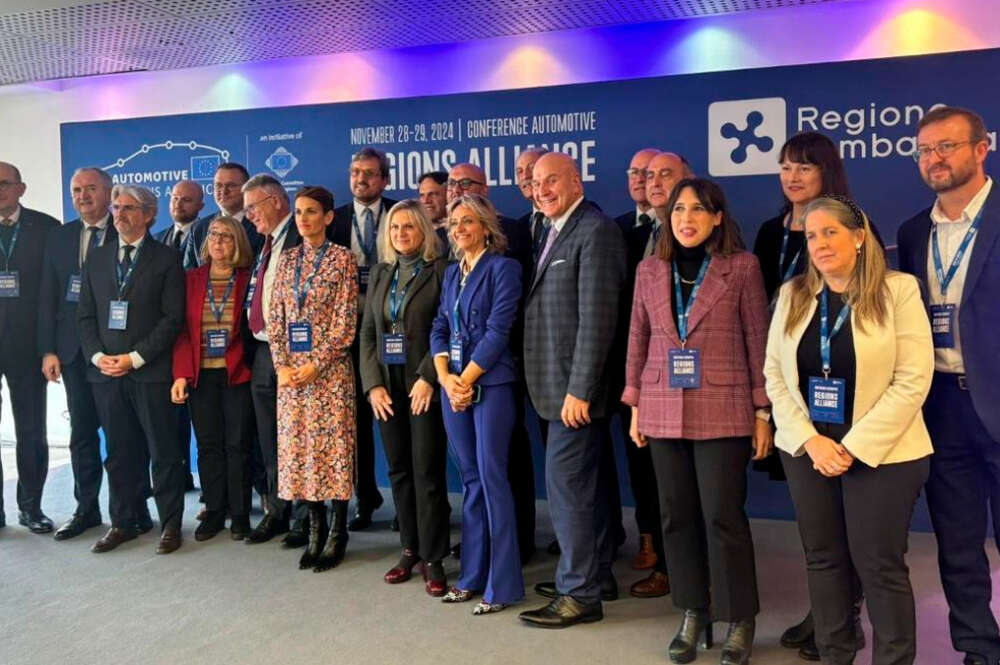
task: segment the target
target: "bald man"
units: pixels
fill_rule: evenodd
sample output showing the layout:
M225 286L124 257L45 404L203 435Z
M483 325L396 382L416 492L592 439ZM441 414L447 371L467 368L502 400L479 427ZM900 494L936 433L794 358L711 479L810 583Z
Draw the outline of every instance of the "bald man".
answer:
M533 194L536 203L545 216L548 229L528 291L525 306L524 356L528 393L539 416L547 422L546 482L551 518L561 551L551 603L539 609L524 612L519 616L527 623L549 628L561 628L602 619L602 577L613 584L610 566L613 543L609 533L610 484L599 461L607 440L607 422L618 396L610 394L607 361L616 330L620 292L625 279L625 249L619 227L593 204L585 200L580 174L572 158L563 153L548 153L533 164Z
M634 209L627 212L615 218L624 234L631 228L650 223L652 219L651 205L648 200L646 192L647 167L651 159L661 151L656 148L643 148L634 154L626 171L628 193L635 205Z

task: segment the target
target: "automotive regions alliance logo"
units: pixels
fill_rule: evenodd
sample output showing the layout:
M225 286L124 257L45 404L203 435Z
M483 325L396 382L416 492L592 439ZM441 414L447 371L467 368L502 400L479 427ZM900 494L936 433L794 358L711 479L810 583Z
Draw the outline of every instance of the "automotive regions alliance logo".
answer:
M282 146L279 146L265 161L265 165L280 178L283 178L295 168L299 161L292 153Z
M765 98L711 102L708 109L708 168L711 176L734 176L776 174L781 170L776 157L786 138L786 103L782 97Z

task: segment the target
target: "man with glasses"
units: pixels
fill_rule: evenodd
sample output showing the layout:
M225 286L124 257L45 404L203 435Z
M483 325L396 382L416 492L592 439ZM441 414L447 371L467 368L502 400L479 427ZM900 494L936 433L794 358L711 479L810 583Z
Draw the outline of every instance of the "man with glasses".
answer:
M259 252L264 243L264 239L256 230L254 226L245 216L242 187L249 178L249 173L243 165L233 162L227 162L219 165L216 170L213 181L213 192L218 211L207 215L195 222L184 242L184 268L188 270L201 265L201 251L211 220L218 216L228 216L238 220L247 232L251 247L255 253Z
M358 328L359 330L370 269L380 262L381 235L386 232L384 221L386 215L396 201L382 196L389 180L389 164L384 152L366 146L352 156L349 168L349 183L353 201L334 210L334 220L328 227L328 235L332 241L350 250L357 261L359 282ZM383 499L375 481L375 460L373 418L371 407L367 400L357 399L356 404L357 444L357 481L355 491L357 500L355 513L348 525L350 531L358 531L370 528L372 513L382 505ZM360 335L356 335L351 351L356 383L356 394L363 395L360 376L359 347Z
M185 283L181 262L177 253L151 238L149 231L157 212L157 197L149 190L140 186L116 185L112 191L112 210L118 241L91 249L82 271L77 321L84 357L90 361L87 373L108 447L105 465L108 476L111 529L91 548L94 553L105 553L137 537L149 491L149 474L152 461L152 490L162 530L156 553L169 554L180 547L184 492L183 464L177 439L175 414L168 397L172 379L172 349L184 321Z
M0 373L6 380L10 393L16 440L18 522L34 533L52 532L53 522L41 511L41 500L48 467L48 444L46 434L46 381L39 371L39 355L37 347L37 315L43 258L47 234L60 224L52 216L20 206L20 200L27 189L19 171L14 165L0 161L0 338ZM0 527L4 526L3 499L0 495Z
M652 222L652 214L651 207L646 194L647 167L650 161L660 150L653 148L643 148L634 154L626 171L628 192L635 205L634 209L615 218L624 233L633 228Z
M924 418L935 449L926 486L928 507L937 538L942 586L950 609L949 622L953 647L965 654L965 665L996 665L1000 660L1000 632L990 606L991 588L990 566L984 547L988 513L992 519L994 538L1000 545L1000 402L1000 306L1000 193L993 191L993 181L983 171L990 144L982 118L972 111L954 107L940 107L927 113L918 124L915 157L922 180L937 194L934 204L904 223L897 232L900 268L922 280L933 331L935 374L924 408Z
M107 173L97 167L85 167L75 170L70 182L72 202L80 218L50 230L46 244L38 309L38 348L42 358L42 373L49 382L63 381L70 421L70 459L73 472L76 507L72 518L59 527L54 534L56 540L70 539L102 523L98 499L103 475L97 409L87 377L89 362L83 355L76 320L80 292L82 267L92 251L104 244L117 242L117 235L110 214L112 179ZM152 526L147 509L140 518L143 528Z

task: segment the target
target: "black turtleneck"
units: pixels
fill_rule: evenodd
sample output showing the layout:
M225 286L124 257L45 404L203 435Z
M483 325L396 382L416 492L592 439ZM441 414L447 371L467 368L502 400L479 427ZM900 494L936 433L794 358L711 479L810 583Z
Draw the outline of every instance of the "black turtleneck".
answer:
M687 305L696 279L706 255L705 243L692 248L687 248L675 241L674 246L674 261L677 266L678 272L681 277L681 288L684 305ZM671 298L674 321L677 325L677 307L676 298ZM671 267L671 281L670 285L672 297L675 293L673 282L673 270Z

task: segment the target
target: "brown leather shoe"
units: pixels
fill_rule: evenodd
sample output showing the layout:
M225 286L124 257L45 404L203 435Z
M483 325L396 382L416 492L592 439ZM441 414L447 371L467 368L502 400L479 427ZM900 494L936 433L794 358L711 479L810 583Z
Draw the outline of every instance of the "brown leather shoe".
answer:
M668 576L662 572L654 570L649 576L633 584L630 588L630 595L639 598L646 598L661 597L668 594L670 590Z
M631 567L636 570L644 570L651 569L656 565L658 557L653 549L652 542L652 538L650 534L642 533L639 537L639 550L632 561Z
M128 528L113 527L106 532L104 536L100 539L92 546L91 551L95 553L102 553L110 551L114 549L123 543L136 538L138 534L134 529Z
M156 551L157 554L168 554L174 552L181 546L182 540L181 533L179 529L175 527L166 527L162 533Z

